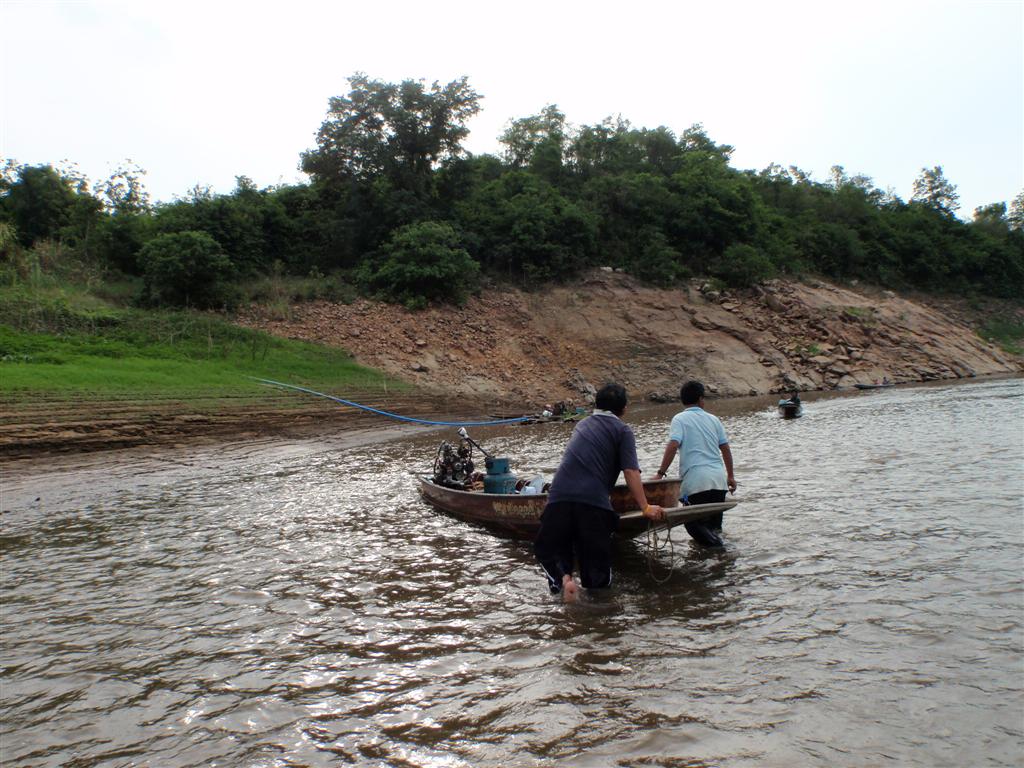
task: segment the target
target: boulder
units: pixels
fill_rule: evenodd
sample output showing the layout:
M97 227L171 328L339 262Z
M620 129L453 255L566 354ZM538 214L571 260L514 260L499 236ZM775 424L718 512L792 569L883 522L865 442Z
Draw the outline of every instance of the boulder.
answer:
M697 312L691 318L691 322L697 329L708 331L717 329L719 325L711 321L705 314Z
M677 395L665 392L651 392L647 394L647 399L652 402L661 403L669 403L673 402L677 399Z

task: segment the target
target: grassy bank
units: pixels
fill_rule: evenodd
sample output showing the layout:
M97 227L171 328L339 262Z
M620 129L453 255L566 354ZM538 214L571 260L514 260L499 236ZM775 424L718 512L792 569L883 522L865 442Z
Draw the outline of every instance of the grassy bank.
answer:
M987 340L997 344L1007 352L1014 355L1024 355L1024 322L1008 317L997 317L988 319L979 330L979 334Z
M272 391L251 379L266 378L334 392L379 389L401 390L408 387L374 370L357 365L343 350L278 338L236 326L215 315L190 311L146 311L115 303L77 285L56 282L34 285L22 283L0 287L0 395L10 403L42 396L98 399L139 398L262 398Z

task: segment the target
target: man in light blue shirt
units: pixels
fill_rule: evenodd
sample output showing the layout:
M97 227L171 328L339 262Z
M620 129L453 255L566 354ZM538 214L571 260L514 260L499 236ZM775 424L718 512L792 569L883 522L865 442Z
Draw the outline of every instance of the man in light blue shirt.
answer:
M680 397L685 407L671 422L669 438L658 472L658 477L664 477L676 453L680 455L679 472L681 478L680 501L691 505L724 502L727 490L735 494L736 485L731 452L723 425L718 418L704 410L704 387L701 382L690 380L681 387ZM723 546L721 538L722 512L700 520L684 524L688 532L699 544L716 547Z

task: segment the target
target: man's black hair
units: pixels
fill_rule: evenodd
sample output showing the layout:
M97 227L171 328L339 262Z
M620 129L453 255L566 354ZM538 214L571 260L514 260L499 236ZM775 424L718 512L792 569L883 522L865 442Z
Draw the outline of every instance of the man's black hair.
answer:
M705 387L701 382L694 380L690 380L683 385L680 391L680 399L684 405L696 405L701 398L705 396Z
M607 383L597 392L595 400L595 407L599 409L610 411L618 416L622 416L628 401L626 389L622 385L615 383Z

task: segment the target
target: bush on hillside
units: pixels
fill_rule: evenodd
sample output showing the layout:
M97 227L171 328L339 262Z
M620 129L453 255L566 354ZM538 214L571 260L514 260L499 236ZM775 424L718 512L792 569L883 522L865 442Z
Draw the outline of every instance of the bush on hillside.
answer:
M720 279L728 285L738 287L748 287L773 277L775 273L774 266L768 257L755 247L745 244L735 244L728 247L720 258L712 262L709 270L712 275Z
M644 282L660 286L671 286L691 276L690 270L682 263L682 258L677 251L669 246L664 235L659 230L643 232L643 242L639 244L639 254L635 262L629 266L628 271Z
M212 308L232 303L233 290L228 280L233 271L232 263L215 240L206 233L193 231L157 235L139 251L139 261L143 274L142 303L155 306L190 306L198 308Z
M462 304L479 279L479 266L461 245L459 235L450 224L434 221L424 221L399 228L375 256L367 259L358 270L357 278L364 288L386 300L404 304L411 309L423 308L431 301Z

